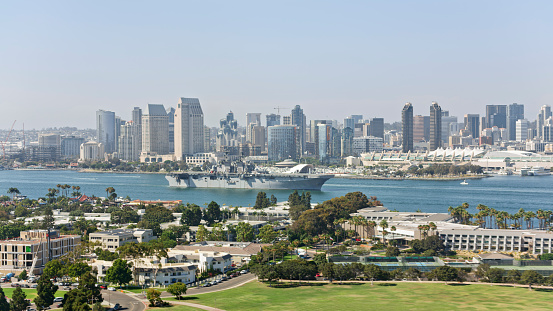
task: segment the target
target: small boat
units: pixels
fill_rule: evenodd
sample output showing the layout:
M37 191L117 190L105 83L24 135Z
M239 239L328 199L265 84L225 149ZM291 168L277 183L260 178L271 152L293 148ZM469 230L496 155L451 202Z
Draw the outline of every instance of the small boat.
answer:
M464 181L459 184L463 185L468 185L468 183L465 179Z

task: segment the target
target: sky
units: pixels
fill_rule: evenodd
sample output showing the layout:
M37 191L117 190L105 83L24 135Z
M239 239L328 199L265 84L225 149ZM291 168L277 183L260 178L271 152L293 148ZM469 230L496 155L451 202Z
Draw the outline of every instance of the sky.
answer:
M363 114L365 118L384 117L386 122L400 121L402 106L407 102L413 103L415 114L428 115L432 100L460 119L467 113L485 113L486 104L524 104L527 119L534 120L540 106L553 104L552 10L553 2L547 1L274 1L4 1L0 3L0 129L9 129L15 119L18 130L24 122L26 129L69 126L95 129L95 110L110 110L128 121L134 106L146 108L148 103L162 103L166 108L177 105L179 97L195 97L200 99L206 125L213 126L231 110L242 126L247 112L274 113L276 107L283 107L279 114L286 115L296 105L301 105L308 119L342 119L352 114Z

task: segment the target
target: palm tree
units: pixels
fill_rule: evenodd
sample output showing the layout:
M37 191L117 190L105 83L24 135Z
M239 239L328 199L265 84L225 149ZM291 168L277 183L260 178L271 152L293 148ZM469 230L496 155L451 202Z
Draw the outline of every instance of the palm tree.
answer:
M390 230L392 234L392 241L394 238L394 232L396 231L396 227L395 226L391 226L390 229Z
M380 223L380 227L382 228L382 232L383 244L386 244L385 234L386 232L386 230L384 230L388 228L388 224L386 220L387 219L383 219Z
M116 192L114 191L116 190L112 187L109 187L105 189L106 193L106 197L109 201L109 194Z
M373 239L376 233L376 229L374 229L378 226L377 225L375 221L371 220L372 221L368 221L368 225L371 229L372 235L372 237Z
M19 192L18 188L10 187L8 191L6 192L12 195L12 201L14 201L14 198L15 194L20 194L20 190Z

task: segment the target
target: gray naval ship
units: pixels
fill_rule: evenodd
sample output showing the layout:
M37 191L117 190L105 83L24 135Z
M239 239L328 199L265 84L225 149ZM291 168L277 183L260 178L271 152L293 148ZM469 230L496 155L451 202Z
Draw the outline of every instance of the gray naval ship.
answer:
M196 188L217 188L240 189L278 189L307 190L320 191L323 184L335 176L328 174L316 174L312 173L314 169L312 165L306 164L300 164L283 173L268 173L267 171L256 169L254 165L242 162L227 162L214 167L208 172L188 172L167 174L166 178L169 182L169 187Z

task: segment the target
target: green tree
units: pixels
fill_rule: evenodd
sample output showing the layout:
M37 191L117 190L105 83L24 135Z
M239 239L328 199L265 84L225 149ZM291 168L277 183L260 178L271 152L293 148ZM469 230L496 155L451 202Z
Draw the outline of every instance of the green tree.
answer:
M24 280L28 279L27 278L27 272L28 271L24 270L19 274L18 278Z
M201 207L195 204L188 204L186 208L184 210L182 214L180 222L184 225L191 226L196 226L200 225L202 218L202 212Z
M120 286L124 284L128 284L132 279L132 272L130 268L130 264L126 260L118 259L113 262L113 266L107 269L105 280L108 282L115 283Z
M387 246L386 255L388 257L395 257L400 255L400 251L398 247L393 246L389 246L388 248Z
M27 306L29 305L26 299L26 295L22 290L20 287L16 287L12 294L12 298L10 302L10 311L22 311L26 310Z
M147 291L146 295L148 300L150 303L149 307L154 307L159 305L162 304L161 293L161 292L153 288L149 288Z
M52 305L54 300L56 291L58 290L58 286L54 285L49 277L41 276L37 282L37 297L33 300L38 310L41 311L47 309L51 305Z
M506 276L506 280L511 283L519 283L520 279L521 279L521 275L520 271L516 270L517 269L513 269L508 271Z
M203 225L199 225L196 234L196 241L201 242L201 241L205 241L207 240L209 236L209 232L205 226Z
M47 278L55 278L62 277L64 274L64 265L58 259L54 259L54 260L49 261L45 266L43 273Z
M119 258L119 256L117 252L112 252L107 250L103 250L100 248L96 248L94 251L94 252L97 256L98 261L99 260L112 261L118 258Z
M166 208L162 206L151 206L151 205L147 207L142 219L143 221L147 221L151 223L155 223L159 224L168 222L172 222L174 219L174 217L171 211Z
M117 210L111 211L110 216L110 221L115 224L135 223L140 220L140 217L136 211L129 207L125 207L121 209L114 207Z
M258 238L261 239L262 244L263 243L272 243L278 235L275 231L272 225L268 224L259 229L259 231Z
M10 309L10 305L7 300L4 292L2 288L0 286L0 311L9 311Z
M14 215L17 218L22 217L26 217L30 215L31 213L29 209L21 205L19 205L15 208Z
M254 236L254 230L252 226L248 223L243 222L239 222L236 228L237 240L237 241L242 242L249 242L253 240Z
M313 261L315 262L318 267L321 267L321 265L327 263L328 261L325 253L318 253L313 257Z
M459 279L459 277L458 270L452 267L448 266L440 266L433 271L434 274L439 281L446 281L444 282L455 281Z
M96 286L96 280L95 276L90 273L90 271L85 271L79 278L79 284L77 288L87 300L88 302L92 304L103 301L102 295L100 291L100 288Z
M502 282L504 273L505 273L505 270L500 268L490 268L487 273L486 276L487 281L493 283L498 283Z
M210 225L214 223L215 221L219 221L221 218L221 212L219 204L213 201L211 201L208 206L204 211L203 219Z
M546 253L539 255L539 259L542 260L553 260L553 253Z
M535 284L539 284L543 283L544 279L543 276L534 270L525 270L522 274L520 279L520 283L529 285L530 289L532 287L531 286Z
M63 311L90 311L91 309L89 305L88 306L88 301L85 295L81 290L77 289L73 289L66 293L62 302L63 304Z
M265 192L261 191L262 192L258 192L256 199L255 206L254 204L254 209L263 209L268 207L271 205L271 201L267 198L267 196Z
M335 269L334 268L335 264L330 262L326 262L319 266L319 269L321 273L322 273L324 277L329 279L331 283L334 278Z
M49 229L54 227L55 221L55 217L54 219L52 208L48 207L46 207L43 213L43 217L44 216L41 222L41 225L42 229Z
M77 261L70 265L67 265L65 269L67 274L71 277L75 278L79 278L81 276L85 273L91 271L91 266L90 266L86 263L83 261Z
M182 282L179 282L172 284L167 287L167 292L177 297L175 298L178 300L180 300L182 295L185 295L187 290L187 286L183 283Z

